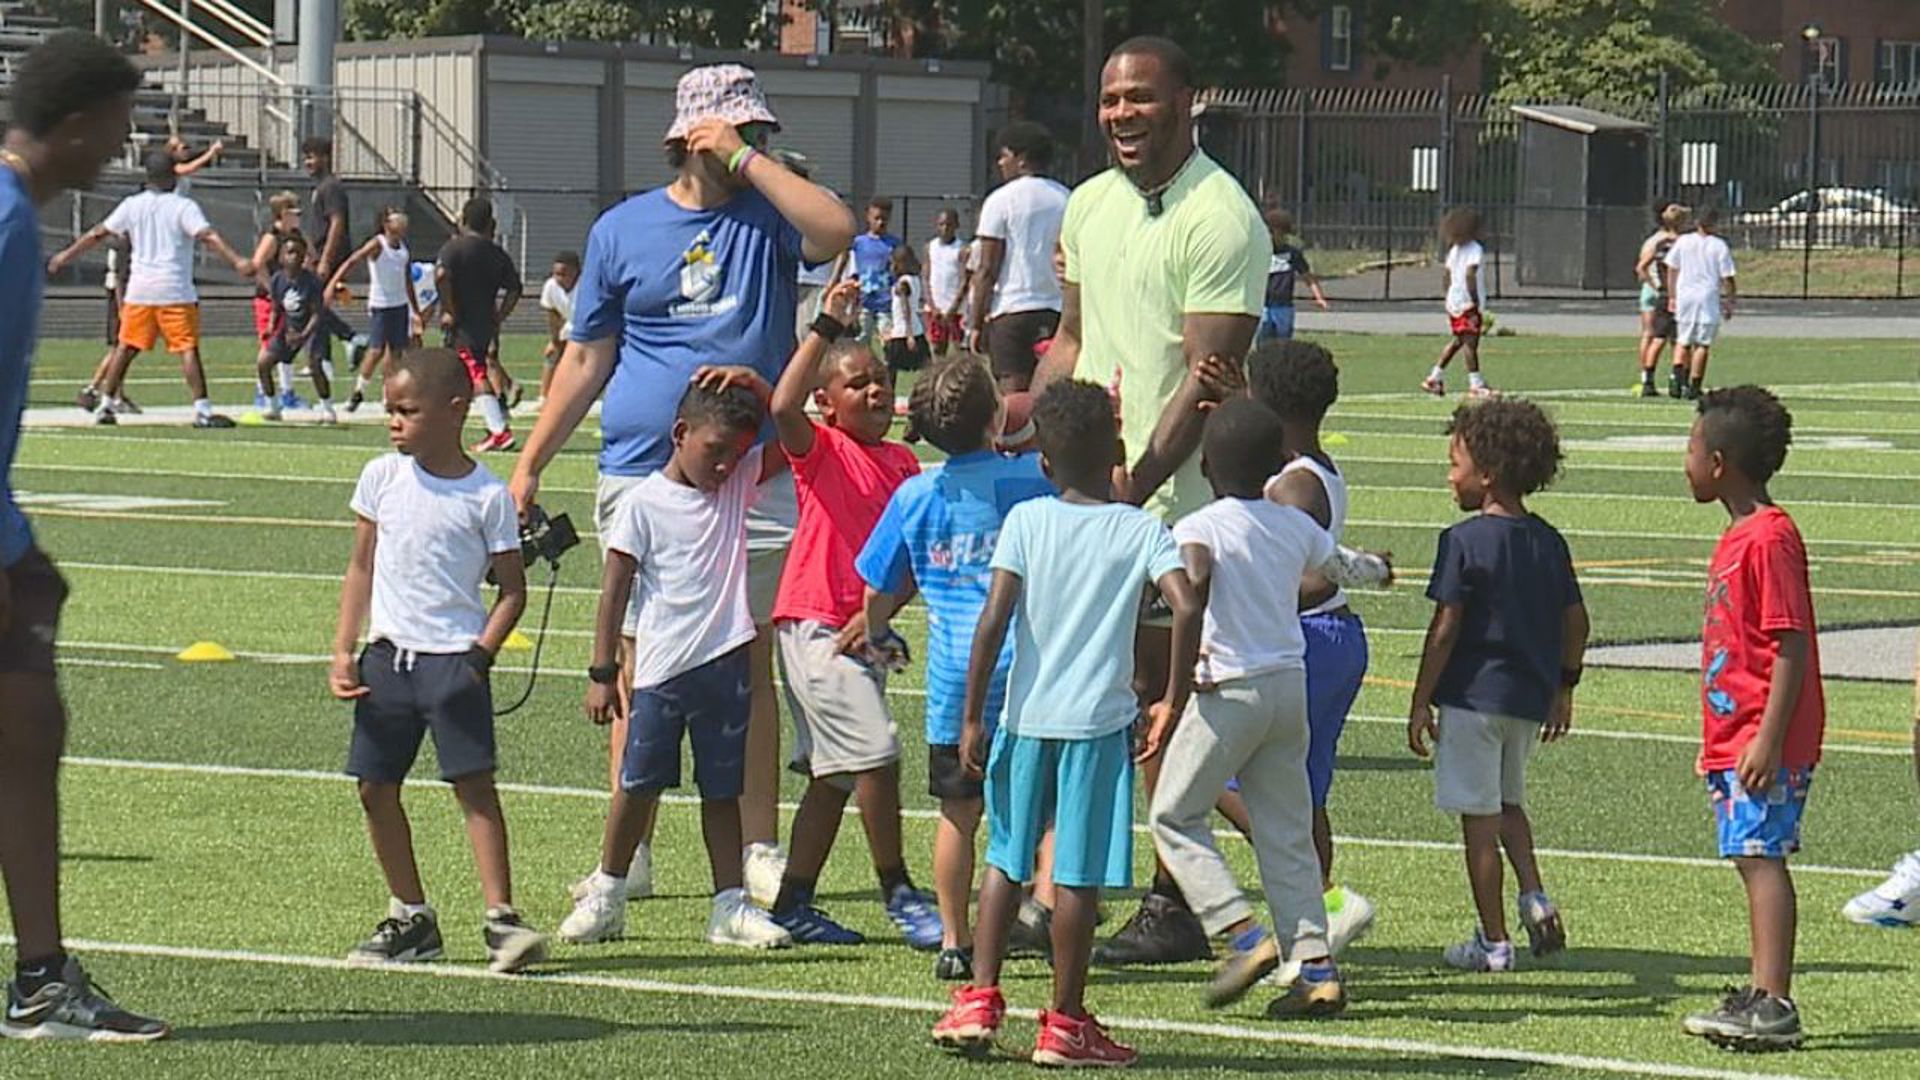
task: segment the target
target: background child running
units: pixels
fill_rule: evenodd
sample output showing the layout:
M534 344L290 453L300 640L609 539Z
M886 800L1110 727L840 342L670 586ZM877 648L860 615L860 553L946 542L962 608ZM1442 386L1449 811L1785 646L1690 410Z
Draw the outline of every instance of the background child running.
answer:
M270 216L269 223L257 240L252 260L256 268L256 282L252 308L256 336L263 349L271 340L275 317L271 288L272 277L280 265L281 246L287 237L301 234L300 198L291 191L280 191L267 200ZM293 369L290 356L288 363L275 371L279 404L284 408L299 408L303 405L293 388ZM275 397L273 388L264 387L255 404L264 412Z
M856 281L860 286L860 305L856 336L871 347L883 341L891 315L893 279L891 261L894 250L905 242L888 231L893 206L891 198L875 197L868 204L865 214L866 231L855 237L848 252L842 256L847 280Z
M484 937L493 971L514 972L545 958L546 942L512 907L507 831L494 780L496 757L493 707L488 677L495 655L525 609L526 589L515 507L504 484L462 452L460 438L472 387L456 354L437 348L403 357L387 387L388 432L397 452L374 459L363 471L351 503L356 516L355 546L343 583L329 682L334 696L354 702L354 724L346 771L357 778L375 854L390 891L389 915L348 957L356 963L403 963L437 959L443 948L436 914L426 901L400 791L426 732L432 733L442 778L450 783L464 816L486 905ZM481 584L490 574L499 586L491 612L484 606ZM368 643L356 660L354 649L364 624Z
M933 855L934 883L944 934L934 973L939 979L965 979L972 975L973 943L968 908L973 890L976 834L983 808L981 779L966 774L958 759L967 667L975 628L987 598L991 558L1005 518L1015 504L1054 492L1034 453L1003 456L992 448L1003 410L995 378L984 362L968 353L938 363L914 385L910 400L910 419L919 435L949 456L941 469L911 477L895 491L856 562L865 584L868 636L877 651L899 647L888 618L917 591L927 604L929 632L925 715L930 794L941 802ZM999 725L1011 652L1010 641L998 659L988 687L984 721L990 732Z
M1174 612L1169 683L1149 714L1160 727L1186 707L1199 643L1201 603L1187 579L1170 533L1156 518L1131 505L1112 501L1111 476L1120 459L1118 429L1106 391L1084 381L1062 381L1042 392L1034 408L1044 464L1060 495L1024 502L1009 511L993 556L991 589L974 638L968 672L960 756L971 772L983 765L989 828L988 867L980 888L974 979L953 992L952 1007L932 1030L937 1044L978 1053L990 1045L1006 1014L999 978L1009 928L1021 900L1021 884L1034 878L1036 848L1049 824L1055 831L1051 1006L1043 1011L1032 1061L1045 1065L1128 1065L1138 1055L1112 1040L1086 1009L1083 999L1101 888L1129 888L1132 876L1132 771L1130 733L1136 714L1133 643L1142 587L1151 583L1166 597ZM987 696L1010 626L1014 649L1004 718L987 751Z
M1736 301L1735 263L1726 241L1715 234L1718 212L1711 207L1700 210L1695 217L1695 231L1678 237L1664 259L1664 273L1676 327L1674 366L1675 397L1697 399L1701 396L1712 345L1722 322L1733 317Z
M885 331L885 359L890 372L897 376L902 371L916 371L925 367L931 355L924 312L926 304L918 257L910 245L902 244L894 250L889 267L895 281L892 286L891 317Z
M1640 395L1644 398L1658 397L1654 376L1662 350L1676 338L1676 327L1667 289L1665 260L1677 238L1691 225L1691 211L1682 204L1662 200L1656 207L1656 231L1644 241L1635 268L1635 276L1641 283L1639 302L1642 324L1639 358L1641 380ZM1678 397L1679 371L1676 367L1669 392Z
M888 915L914 949L938 949L943 931L930 899L913 887L902 854L897 732L885 698L886 669L869 662L864 587L854 562L895 489L921 469L909 447L885 438L893 422L893 384L886 369L862 341L832 342L851 327L860 295L858 282L843 282L830 292L825 313L790 361L774 393L771 408L781 446L793 467L799 516L773 612L795 731L794 765L811 777L793 821L787 865L772 909L774 918L800 944L858 944L864 936L839 924L813 906L816 883L834 844L848 796L855 792ZM806 412L809 400L816 402L824 423L815 422Z
M1292 339L1294 331L1296 281L1306 284L1318 307L1329 311L1329 304L1304 252L1291 242L1293 219L1291 213L1279 208L1270 208L1263 213L1273 247L1262 317L1256 332L1256 342L1275 339Z
M1719 501L1731 517L1712 558L1707 590L1702 653L1702 746L1697 767L1706 779L1716 822L1720 856L1733 861L1747 890L1751 939L1750 984L1731 992L1716 1009L1686 1017L1684 1030L1731 1049L1788 1050L1801 1044L1803 1032L1791 991L1798 902L1786 859L1799 850L1801 829L1812 773L1820 758L1826 714L1805 544L1790 516L1773 503L1766 486L1784 462L1791 439L1791 416L1773 394L1753 385L1707 393L1700 401L1685 459L1686 477L1696 502Z
M581 274L580 255L568 249L555 255L550 274L542 286L538 302L547 323L547 341L542 350L541 399L545 400L557 364L565 349L567 329L572 316L575 290Z
M786 468L785 455L754 446L772 388L747 368L702 368L681 399L672 430L672 458L623 497L610 530L585 711L597 725L625 718L627 737L619 781L609 808L600 865L557 932L563 940L580 943L607 941L624 933L630 862L662 790L679 786L682 736L690 742L715 890L706 938L711 944L763 948L786 947L792 938L748 899L742 880L740 808L749 715L748 645L756 635L747 600L746 514L765 478ZM630 632L634 648L631 702L621 700L618 684L620 638ZM630 597L636 600L637 622L630 630L624 625Z
M1173 530L1189 579L1206 607L1195 693L1183 717L1161 716L1145 735L1143 756L1166 751L1149 816L1160 857L1209 935L1227 937L1231 947L1205 994L1209 1006L1235 1002L1286 957L1299 971L1288 992L1267 1010L1275 1018L1330 1015L1344 1009L1346 998L1333 965L1313 833L1307 762L1309 739L1306 645L1297 611L1303 576L1312 569L1342 575L1333 537L1301 507L1266 496L1265 489L1286 460L1281 418L1259 401L1234 396L1211 412L1203 433L1202 460L1217 500L1178 522ZM1270 935L1258 922L1212 837L1209 818L1222 789L1235 777L1248 813L1255 855L1276 932ZM1385 576L1386 564L1375 559L1376 580Z
M1444 263L1445 310L1448 316L1451 337L1428 376L1422 381L1422 389L1436 396L1445 396L1445 370L1456 354L1463 354L1469 375L1469 392L1476 396L1488 394L1489 388L1481 372L1479 346L1484 324L1484 250L1480 240L1482 218L1477 209L1458 207L1445 214L1440 229L1441 240L1448 245Z
M1309 731L1307 777L1313 808L1313 837L1321 872L1331 949L1335 955L1368 932L1376 915L1369 898L1336 882L1332 872L1335 854L1328 807L1340 739L1369 667L1370 657L1365 625L1343 589L1313 570L1303 580L1299 601L1301 631L1304 635ZM1287 341L1257 346L1247 358L1248 392L1280 416L1287 463L1267 486L1267 495L1298 506L1329 532L1337 544L1342 541L1350 502L1346 477L1322 446L1320 432L1325 415L1339 397L1339 371L1330 352L1314 342ZM1281 982L1292 984L1292 975L1283 970ZM1391 552L1381 556L1390 567Z
M1445 950L1447 964L1468 971L1512 971L1516 962L1503 911L1503 846L1519 883L1518 912L1537 957L1565 947L1559 912L1544 892L1524 803L1526 764L1535 744L1563 738L1570 726L1572 693L1580 678L1589 623L1566 542L1552 526L1528 512L1522 499L1551 483L1562 460L1556 431L1545 413L1529 401L1509 399L1460 406L1451 423L1449 486L1460 509L1478 513L1441 533L1427 595L1437 606L1426 637L1410 711L1408 739L1412 752L1426 758L1433 738L1435 801L1440 810L1461 817L1471 889L1480 924L1471 937Z
M327 293L316 275L307 268L308 244L302 236L295 234L283 239L278 256L279 268L270 279L269 296L273 314L268 336L257 357L258 391L267 404L261 413L263 419L277 421L283 416L281 399L274 394L273 373L282 366L290 367L294 357L305 349L317 395L316 409L321 423L338 422L330 398L330 337L322 331Z
M347 403L347 412L355 412L362 402L376 366L385 364L387 369L410 345L412 321L418 317L420 305L412 280L410 250L407 243L409 220L406 214L393 206L382 209L380 231L339 265L328 284L329 296L342 288L349 272L364 261L369 271L367 347L356 370L354 388Z

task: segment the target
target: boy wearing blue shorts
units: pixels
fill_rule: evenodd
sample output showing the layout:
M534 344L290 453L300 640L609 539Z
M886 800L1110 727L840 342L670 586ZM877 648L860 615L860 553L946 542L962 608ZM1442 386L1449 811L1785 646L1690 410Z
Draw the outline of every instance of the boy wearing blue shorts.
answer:
M967 677L960 760L970 773L983 772L989 825L988 868L981 885L973 981L954 990L952 1007L932 1029L936 1044L979 1053L990 1046L1007 1009L998 982L1007 936L1025 883L1034 877L1036 847L1050 824L1055 833L1052 1002L1041 1013L1033 1063L1060 1066L1125 1066L1136 1060L1135 1051L1114 1042L1083 1005L1100 888L1126 888L1132 879L1131 813L1133 760L1130 734L1139 709L1133 691L1135 630L1142 588L1154 584L1174 611L1166 693L1148 712L1160 727L1186 707L1198 652L1201 609L1168 529L1149 513L1113 500L1112 475L1122 458L1111 403L1105 391L1089 382L1057 382L1040 396L1033 410L1045 469L1060 495L1021 503L1008 513L993 556L991 589L975 635ZM1005 715L988 753L985 720L989 687L1010 627L1014 644Z
M1287 340L1293 337L1296 317L1295 296L1296 281L1305 283L1319 308L1324 311L1330 307L1317 276L1313 273L1305 253L1290 241L1294 218L1285 209L1270 208L1262 215L1268 228L1273 249L1261 319L1256 330L1256 343L1274 340Z
M400 791L425 734L432 733L440 771L462 809L486 905L485 938L492 970L515 973L545 957L546 942L512 907L507 831L495 784L496 746L489 675L495 656L525 608L526 590L516 511L505 485L462 451L460 441L471 390L458 357L446 349L411 353L396 365L387 386L388 430L396 451L366 465L351 500L357 533L341 596L329 683L332 694L355 705L346 773L357 778L372 844L391 896L388 917L347 957L351 963L386 964L435 960L444 952L436 914L427 902ZM490 610L484 603L482 585L490 575L499 587ZM356 657L354 648L365 625L367 646Z
M928 610L927 694L924 705L929 769L929 793L941 803L933 856L935 890L943 929L942 949L934 964L936 977L953 981L971 977L973 946L968 910L974 876L974 840L983 810L981 780L962 769L959 752L967 666L976 624L987 598L992 555L1006 515L1016 504L1053 493L1036 453L1004 456L993 449L1003 410L994 375L979 358L965 353L938 363L915 383L909 401L909 419L917 434L950 456L941 468L908 478L893 494L855 563L865 583L868 638L880 663L895 659L905 647L890 627L890 618L916 587ZM997 659L988 688L984 722L989 733L999 725L1011 655L1010 641Z
M1811 776L1820 756L1826 716L1805 546L1791 518L1772 502L1765 485L1784 462L1791 436L1791 416L1774 395L1754 385L1710 391L1701 399L1689 439L1684 471L1696 502L1720 501L1732 520L1714 550L1707 589L1702 650L1702 747L1697 766L1706 779L1717 827L1720 856L1733 861L1745 886L1750 910L1751 982L1731 992L1716 1009L1686 1017L1684 1030L1732 1050L1777 1050L1798 1047L1804 1038L1798 1011L1790 996L1798 905L1786 859L1797 851Z
M759 948L786 947L792 938L748 898L744 886L739 799L743 786L750 699L747 647L757 635L748 604L746 516L763 481L787 467L778 448L755 447L772 389L748 367L701 368L680 401L671 435L673 450L668 463L623 495L610 524L585 712L598 725L625 718L627 737L618 785L607 815L600 867L577 892L576 907L559 928L561 939L580 944L610 940L624 933L630 862L662 790L679 786L682 739L690 741L714 888L706 939L712 944ZM631 700L620 701L618 649L624 635L634 647ZM632 599L637 621L626 625Z
M1471 937L1444 950L1447 965L1472 972L1508 972L1517 964L1503 909L1503 847L1519 884L1518 913L1537 957L1566 947L1560 912L1545 894L1524 803L1526 766L1536 744L1560 740L1570 727L1572 694L1580 679L1589 623L1566 541L1551 525L1527 511L1523 498L1545 487L1557 475L1562 457L1554 425L1537 406L1517 398L1496 398L1456 409L1451 425L1449 486L1460 509L1478 513L1442 532L1427 593L1435 603L1410 709L1408 743L1415 755L1426 757L1433 739L1435 806L1461 819L1471 893L1480 923Z

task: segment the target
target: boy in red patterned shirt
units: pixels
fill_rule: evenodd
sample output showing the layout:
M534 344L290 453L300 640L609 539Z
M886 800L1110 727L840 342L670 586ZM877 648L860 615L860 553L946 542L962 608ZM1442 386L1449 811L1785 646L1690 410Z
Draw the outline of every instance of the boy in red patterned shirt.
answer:
M1698 767L1709 785L1722 857L1733 860L1745 885L1750 909L1751 984L1734 991L1714 1010L1686 1017L1685 1030L1729 1049L1789 1050L1804 1038L1797 1009L1789 996L1796 926L1796 893L1785 859L1799 849L1801 824L1812 772L1819 759L1825 718L1816 630L1804 544L1790 516L1773 504L1765 486L1784 461L1791 438L1791 416L1772 393L1752 385L1709 392L1700 402L1689 440L1684 471L1697 502L1720 501L1732 518L1713 555L1704 614L1702 695L1703 741Z

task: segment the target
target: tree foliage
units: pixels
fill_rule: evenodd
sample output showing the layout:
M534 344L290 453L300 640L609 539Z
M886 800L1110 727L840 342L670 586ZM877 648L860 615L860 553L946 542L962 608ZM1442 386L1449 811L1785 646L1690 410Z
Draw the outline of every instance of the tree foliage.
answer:
M505 34L540 40L634 41L646 36L699 46L735 48L764 43L769 30L763 17L765 5L754 0L711 0L702 4L665 0L390 0L347 0L345 18L347 37L366 40L460 34Z
M1674 90L1773 82L1773 46L1756 42L1726 24L1719 15L1720 0L1504 0L1489 33L1489 62L1496 75L1496 95L1504 100L1577 100L1591 96L1628 98L1650 96L1665 71Z

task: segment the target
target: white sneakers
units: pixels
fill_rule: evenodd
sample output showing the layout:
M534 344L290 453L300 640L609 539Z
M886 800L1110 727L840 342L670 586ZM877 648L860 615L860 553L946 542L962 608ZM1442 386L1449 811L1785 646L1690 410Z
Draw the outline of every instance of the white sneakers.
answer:
M1515 969L1515 950L1511 941L1489 942L1477 926L1472 936L1466 940L1449 946L1444 950L1443 957L1448 966L1464 971L1479 972L1509 972Z
M743 856L743 878L746 891L753 901L763 907L770 908L776 900L786 867L786 854L776 843L756 842L746 846Z
M575 908L558 927L557 934L562 940L574 944L591 944L614 940L624 935L626 926L625 897L622 893L621 881L596 872L575 886Z
M1328 943L1331 955L1337 958L1346 947L1361 939L1371 930L1377 911L1368 898L1343 886L1336 885L1323 895L1328 918ZM1281 964L1262 981L1268 985L1283 988L1290 988L1298 978L1300 965L1295 961L1283 960Z
M1889 877L1878 886L1851 899L1843 908L1843 916L1856 923L1894 928L1904 928L1920 923L1920 851L1902 856L1896 863Z
M653 894L651 852L649 844L641 843L636 849L626 874L624 899L630 902L650 898ZM595 874L591 873L573 884L569 891L570 897L577 903L586 897Z
M714 897L706 937L709 944L761 949L785 948L793 945L789 932L774 923L768 912L752 903L744 889L737 888L724 891Z

